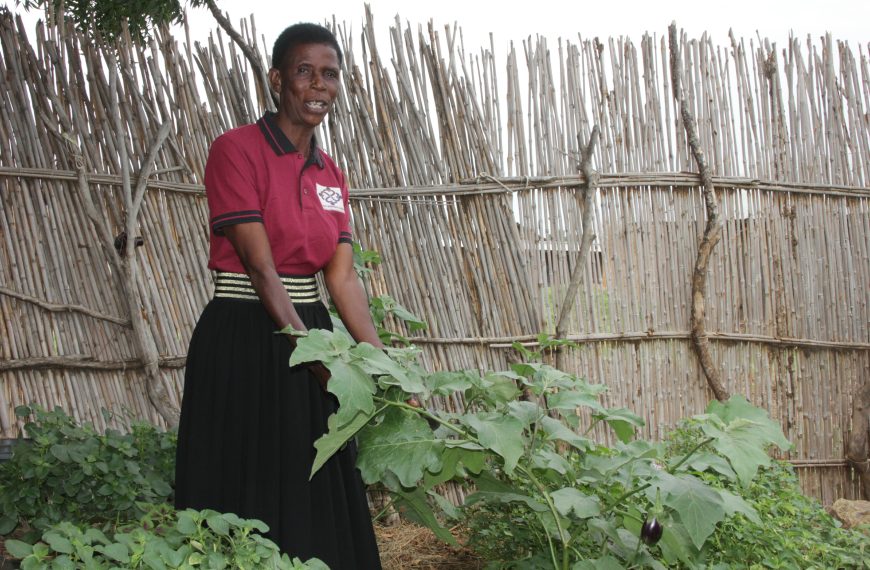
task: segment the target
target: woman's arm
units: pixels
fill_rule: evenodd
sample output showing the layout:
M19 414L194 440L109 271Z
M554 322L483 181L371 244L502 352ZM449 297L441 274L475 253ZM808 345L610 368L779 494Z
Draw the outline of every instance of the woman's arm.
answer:
M358 342L366 342L379 348L383 347L371 318L367 296L353 267L353 253L352 246L347 243L340 243L333 257L324 269L325 282L331 298L337 309L343 323L354 339Z
M352 245L345 243L340 243L332 259L324 269L324 274L327 288L343 322L350 333L357 342L366 342L378 348L384 348L372 321L367 296L353 267L353 254ZM413 395L405 402L416 408L422 407L419 399Z
M307 329L296 312L291 300L276 271L267 234L263 225L257 222L226 226L223 231L230 241L247 272L254 288L269 315L279 328L283 328L290 324L294 329L302 331ZM287 335L291 343L295 347L295 337Z

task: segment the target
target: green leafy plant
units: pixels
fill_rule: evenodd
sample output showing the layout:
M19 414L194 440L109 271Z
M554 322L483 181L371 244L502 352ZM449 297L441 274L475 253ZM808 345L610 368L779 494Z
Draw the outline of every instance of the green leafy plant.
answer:
M369 300L370 313L378 335L382 343L386 345L392 345L395 341L407 347L411 344L408 338L399 333L387 327L392 323L403 323L409 332L413 332L427 329L427 324L399 303L391 295L384 294L376 296L371 296ZM357 242L353 242L353 252L354 268L358 276L362 279L368 278L376 266L381 263L381 258L377 251L364 249ZM330 309L333 317L333 325L337 330L346 331L333 305Z
M232 514L222 514L208 510L188 510L176 512L168 505L153 505L136 523L122 526L110 534L91 526L64 522L47 529L35 545L13 539L6 542L7 551L21 560L21 570L40 569L66 569L83 568L95 570L118 568L160 570L164 569L255 570L267 569L284 570L329 570L324 563L316 559L305 562L282 555L276 545L259 534L269 529L260 521L242 519Z
M108 0L17 0L17 4L23 3L26 9L36 8L45 9L51 8L56 13L64 12L74 21L78 30L92 37L99 37L109 44L128 30L133 39L144 40L153 28L161 24L180 23L184 16L182 4L179 0L141 0L134 2L123 2ZM195 7L204 4L206 0L194 0L189 3Z
M869 555L870 541L862 532L843 529L824 509L819 503L803 494L792 466L785 461L765 461L752 479L744 484L737 478L721 474L731 468L728 457L720 452L712 451L697 455L689 465L697 477L713 487L740 495L757 512L757 517L737 515L722 522L710 537L699 557L706 564L713 567L729 567L736 564L744 568L799 568L803 569L852 568L870 568ZM668 455L679 455L705 436L703 428L693 420L685 420L667 439Z
M721 475L740 485L747 486L759 467L768 464L768 446L789 447L778 425L739 396L724 404L716 402L695 419L704 437L679 457L669 457L663 445L633 439L635 429L642 425L640 418L624 408L607 408L599 402L605 386L589 384L576 377L540 363L517 363L510 371L481 373L470 371L426 373L415 362L415 348L378 350L364 343L357 345L344 332L311 331L299 341L289 364L321 360L333 373L328 388L341 405L328 421L329 432L315 443L317 451L312 474L351 437L359 437L358 465L366 482L383 484L392 494L394 504L411 518L429 526L448 542L453 540L436 515L450 514L436 486L452 480L474 487L466 506L482 505L491 512L509 504L516 516L512 528L526 530L540 545L511 563L567 569L582 561L662 567L666 564L695 564L718 524L737 513L757 521L756 511L735 493L708 485L690 468L696 458L710 450L728 454ZM434 394L463 405L454 412L419 409L405 403L411 394L426 398ZM612 429L618 441L612 448L599 445L583 436L602 421ZM661 541L653 547L639 540L643 523L654 516L663 527ZM529 400L517 398L525 391Z
M101 435L90 425L81 426L59 408L49 412L37 406L21 406L15 409L17 415L28 420L23 429L30 442L17 442L10 461L0 464L0 534L8 534L21 523L40 531L62 521L98 523L133 519L142 514L139 502L164 502L171 496L174 475L175 433L161 431L145 423L132 423L127 434L108 429Z

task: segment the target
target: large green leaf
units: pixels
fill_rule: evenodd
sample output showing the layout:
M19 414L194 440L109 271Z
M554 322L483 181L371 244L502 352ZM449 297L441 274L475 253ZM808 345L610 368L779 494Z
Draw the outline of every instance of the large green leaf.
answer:
M482 470L485 464L485 453L481 451L468 450L458 447L448 447L442 452L441 463L441 469L435 473L427 472L425 476L425 488L428 489L451 480L458 475L463 475L462 465L470 472L474 474L479 474Z
M696 471L702 472L712 470L726 477L730 480L734 480L736 475L733 469L726 459L721 456L714 453L706 452L701 452L694 455L685 465ZM675 462L681 459L680 457L674 459Z
M314 475L343 445L352 438L376 415L377 410L367 413L358 413L350 422L339 424L338 416L334 414L328 418L328 431L314 442L314 447L318 450L311 468L310 478Z
M520 421L513 417L495 413L481 413L464 415L462 420L477 432L477 436L480 444L500 455L504 460L505 470L508 474L512 473L524 451L525 440L523 434L524 425Z
M74 552L74 548L70 540L59 533L55 531L49 531L43 534L43 540L56 552L63 554L71 554Z
M726 425L719 422L702 422L701 427L705 434L713 438L712 446L720 453L726 457L734 470L742 486L748 485L755 476L759 467L769 465L771 460L766 450L769 444L761 426L757 422L741 418L735 419Z
M726 511L722 496L718 492L691 475L674 476L662 471L648 491L648 496L655 496L654 490L658 487L662 492L662 501L664 505L674 510L685 528L694 545L700 550L706 540L712 533L719 522L725 518Z
M431 391L435 394L443 396L447 396L457 392L463 392L476 385L472 381L472 376L473 372L461 371L441 371L429 375L425 381Z
M581 451L585 451L593 447L593 443L588 439L581 436L568 427L560 421L545 415L540 421L541 426L549 441L559 440L563 441Z
M342 331L329 331L321 329L312 329L297 339L297 345L290 357L290 367L303 363L320 361L327 363L337 357L348 354L346 353L354 344L352 338ZM289 327L280 332L289 332Z
M533 402L519 400L510 402L507 406L508 414L517 419L526 427L542 418L545 414L544 410L540 406Z
M450 532L439 523L434 512L427 502L425 490L418 488L411 491L397 490L392 492L395 494L394 503L399 511L411 520L431 529L435 535L443 541L454 546L458 546L457 542Z
M383 350L379 349L368 343L361 343L351 350L354 361L364 372L374 375L388 375L396 381L385 384L399 385L406 393L424 393L426 389L420 377L412 372L409 367L403 366L388 356Z
M446 518L450 520L460 520L463 516L462 512L450 501L440 494L431 489L427 490L427 494L441 510L441 511Z
M725 403L714 401L708 405L707 414L696 418L705 434L713 438L713 447L728 459L742 485L747 485L755 475L759 467L769 465L770 459L767 450L773 444L784 450L790 449L791 445L783 434L780 424L770 419L766 410L752 406L743 396L734 395Z
M694 558L695 548L691 538L685 528L682 524L671 524L674 522L665 520L662 523L664 527L662 537L658 545L661 550L662 555L669 564L676 566L676 561L681 561L687 567L695 567L697 564Z
M486 400L495 404L511 402L517 398L520 393L520 391L516 384L516 376L509 373L489 373L481 378L481 387L483 391L482 395Z
M638 416L626 408L606 408L594 415L595 418L605 421L614 431L619 439L624 443L628 443L634 437L635 427L643 427L644 421Z
M339 407L336 413L339 425L350 422L360 413L368 415L374 410L375 405L373 399L376 389L373 378L361 370L355 365L337 359L327 364L330 371L331 377L327 385L327 390L336 396L339 403Z
M572 470L572 464L562 455L547 449L537 449L531 457L532 464L535 469L548 470L554 471L564 477L568 472Z
M393 407L384 414L382 423L369 427L361 432L359 438L359 453L357 464L365 481L369 483L379 482L387 471L393 473L404 487L415 487L423 477L425 471L436 472L441 469L440 455L443 449L443 443L434 436L427 423L416 413Z
M20 559L26 558L28 556L33 552L33 546L22 541L13 539L7 539L4 544L6 550L14 557Z
M512 370L523 377L523 381L531 390L535 395L541 395L550 390L556 388L568 390L573 390L585 386L576 377L563 371L541 363L519 363L512 365Z
M575 391L562 391L547 396L547 404L550 409L557 410L574 410L577 408L589 408L597 412L604 412L604 407L599 403L597 395Z
M113 543L105 546L99 545L93 549L102 553L111 559L122 564L126 564L130 562L130 555L127 547L123 544Z
M597 497L587 495L572 487L566 487L551 493L551 497L558 512L563 515L567 516L572 513L576 517L582 519L598 516L600 513L600 505Z
M0 517L0 535L6 535L10 533L17 527L18 523L17 517L9 516L3 513Z
M714 399L707 407L707 413L715 415L722 419L724 423L729 424L735 420L740 419L751 420L756 426L756 433L759 440L763 440L776 445L785 452L793 446L786 438L779 423L769 418L768 412L761 408L753 406L741 395L733 395L725 404Z

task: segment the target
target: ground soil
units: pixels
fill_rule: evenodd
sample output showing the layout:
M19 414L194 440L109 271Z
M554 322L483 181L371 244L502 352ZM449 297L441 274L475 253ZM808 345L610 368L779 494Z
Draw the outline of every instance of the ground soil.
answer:
M379 546L381 560L384 570L478 570L483 568L484 562L465 547L451 547L439 539L428 529L406 521L401 521L392 525L376 525L375 530ZM455 528L450 530L462 545L465 537L461 529Z

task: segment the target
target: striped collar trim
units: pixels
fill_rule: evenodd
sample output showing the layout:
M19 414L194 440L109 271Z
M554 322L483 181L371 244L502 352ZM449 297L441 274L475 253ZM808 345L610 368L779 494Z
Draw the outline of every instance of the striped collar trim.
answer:
M288 139L277 123L277 114L274 112L266 112L257 122L257 123L267 142L276 154L276 155L281 156L292 153L297 152L295 145ZM325 165L323 159L320 149L317 144L316 139L312 134L311 145L311 152L305 166L316 164L319 168L323 169Z

